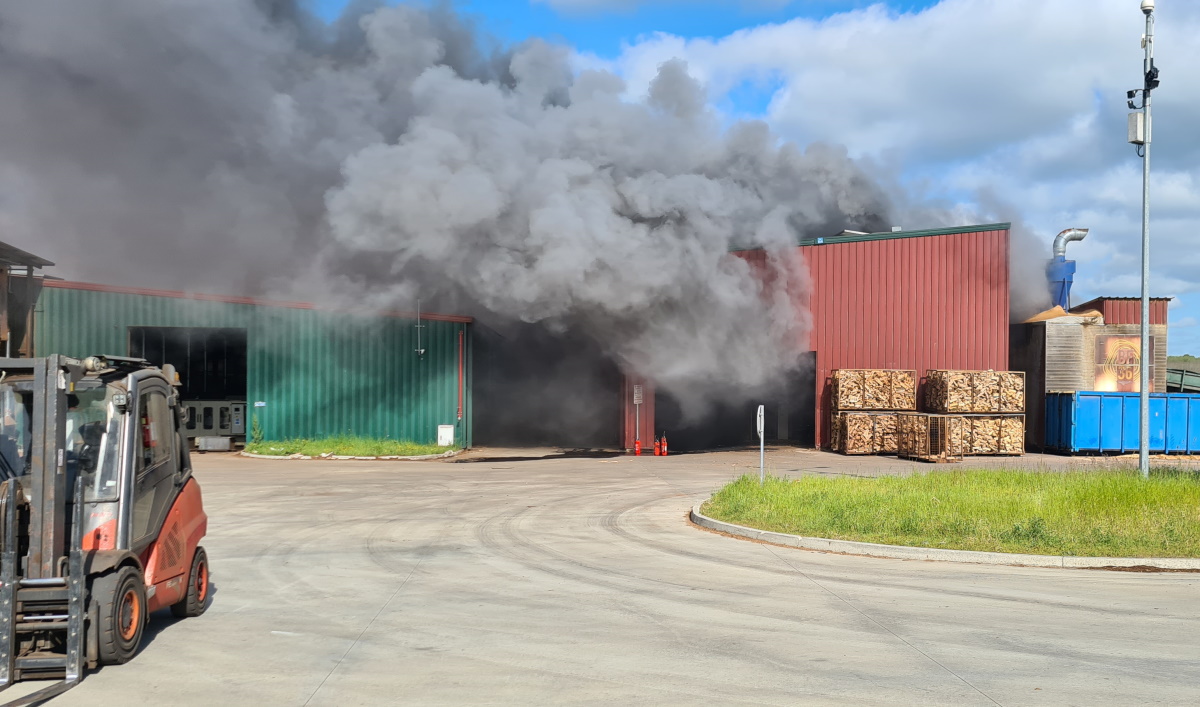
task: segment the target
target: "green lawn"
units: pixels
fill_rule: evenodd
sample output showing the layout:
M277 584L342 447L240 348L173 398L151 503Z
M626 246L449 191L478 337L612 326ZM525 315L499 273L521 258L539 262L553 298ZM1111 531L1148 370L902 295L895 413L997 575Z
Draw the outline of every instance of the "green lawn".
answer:
M705 516L764 530L809 536L924 547L1077 556L1200 557L1200 472L1159 469L1145 482L1133 470L1058 472L991 471L936 471L904 477L855 478L803 477L792 481L769 477L761 488L756 474L744 476L721 489L701 508Z
M248 443L245 448L248 453L276 456L285 456L296 454L315 456L326 454L352 456L416 456L445 453L448 448L430 444L420 444L411 442L346 435L321 439L297 439L281 441L265 441L257 443Z

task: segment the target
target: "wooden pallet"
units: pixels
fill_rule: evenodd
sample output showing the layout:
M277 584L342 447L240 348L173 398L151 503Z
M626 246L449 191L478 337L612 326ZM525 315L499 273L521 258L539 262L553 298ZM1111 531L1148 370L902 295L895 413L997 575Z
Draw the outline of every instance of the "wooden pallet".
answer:
M923 461L943 463L961 461L965 452L964 420L963 416L922 413L897 413L897 453L899 457Z
M1025 410L1025 373L1018 371L929 370L926 377L925 394L925 406L927 410L941 414L1004 414L1023 414Z
M911 370L869 369L837 369L832 372L832 395L833 409L839 411L907 411L916 410L916 373Z

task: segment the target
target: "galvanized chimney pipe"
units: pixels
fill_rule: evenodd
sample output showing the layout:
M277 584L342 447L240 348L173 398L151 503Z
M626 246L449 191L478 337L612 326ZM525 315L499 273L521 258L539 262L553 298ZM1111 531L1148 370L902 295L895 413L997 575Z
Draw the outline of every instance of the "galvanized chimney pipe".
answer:
M1067 244L1070 242L1083 240L1089 232L1089 229L1069 228L1059 233L1054 240L1053 245L1053 255L1059 257L1065 257Z

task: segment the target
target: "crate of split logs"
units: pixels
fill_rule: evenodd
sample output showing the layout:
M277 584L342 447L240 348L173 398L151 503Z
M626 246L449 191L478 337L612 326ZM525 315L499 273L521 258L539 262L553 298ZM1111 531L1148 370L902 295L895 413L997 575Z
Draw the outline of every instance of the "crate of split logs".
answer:
M898 413L896 431L898 457L931 462L953 462L961 460L966 452L965 419L962 415L953 415L922 413Z
M1023 372L1007 371L929 370L926 377L925 396L925 410L941 414L1025 414L1025 377Z
M832 446L835 451L848 455L895 454L897 450L896 431L896 413L881 412L845 411L834 414L832 430Z
M1009 455L1016 456L1023 455L1025 447L1025 419L1023 415L963 415L964 455Z
M863 369L839 369L832 372L832 408L836 411L916 411L916 373L910 370Z

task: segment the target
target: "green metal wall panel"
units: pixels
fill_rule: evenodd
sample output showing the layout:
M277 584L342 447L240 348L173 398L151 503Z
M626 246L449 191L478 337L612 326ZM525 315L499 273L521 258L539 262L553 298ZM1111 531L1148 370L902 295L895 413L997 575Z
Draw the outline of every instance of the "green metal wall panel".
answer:
M416 321L412 319L257 304L230 303L154 295L49 287L43 291L36 312L35 349L37 356L59 353L77 357L100 354L129 355L129 327L234 327L247 329L248 416L257 415L267 439L318 437L347 433L433 443L440 424L456 424L458 442L471 446L470 330L466 323L422 319L421 344L425 355L418 355ZM463 332L463 420L458 420L459 332Z

